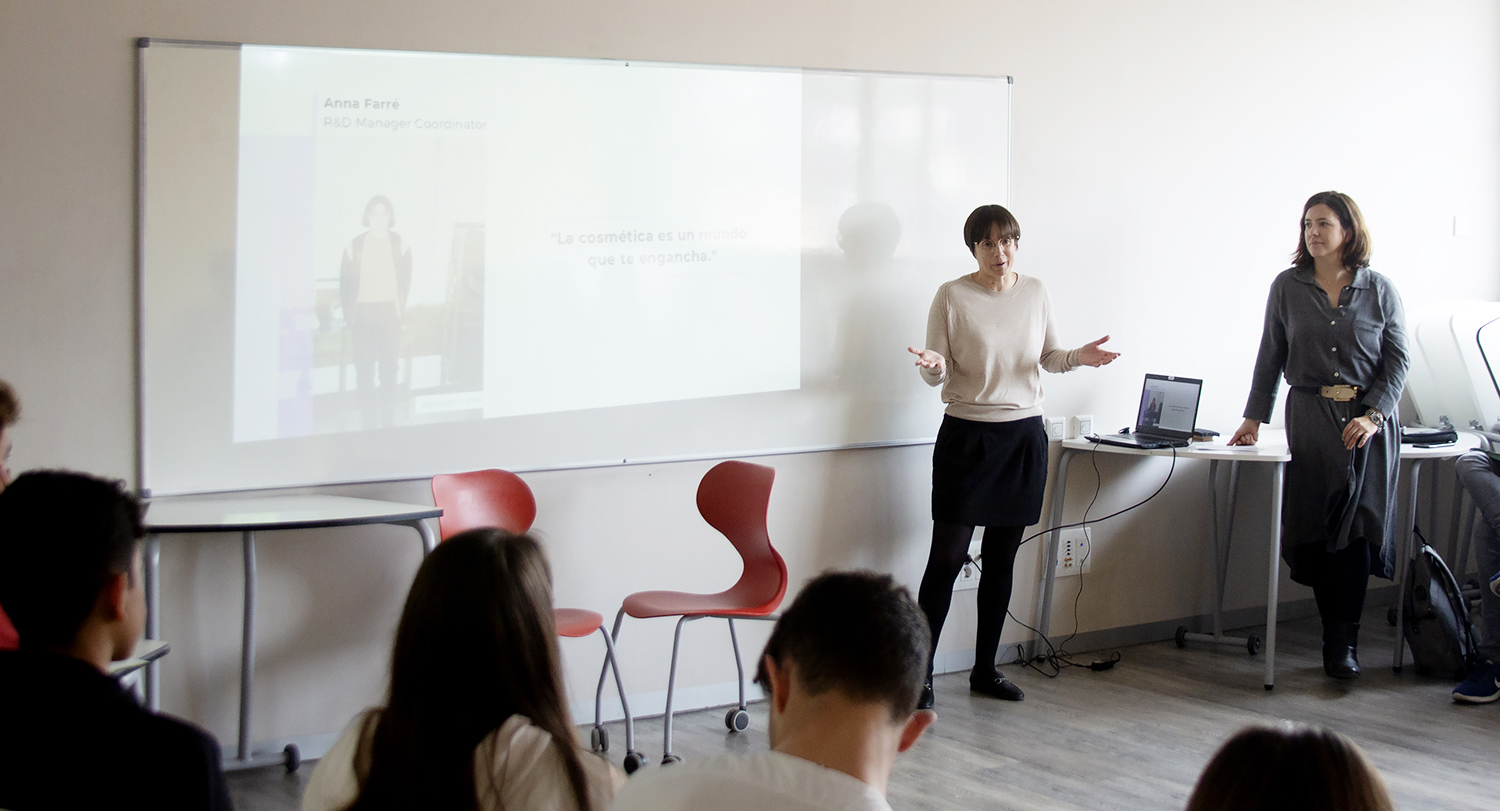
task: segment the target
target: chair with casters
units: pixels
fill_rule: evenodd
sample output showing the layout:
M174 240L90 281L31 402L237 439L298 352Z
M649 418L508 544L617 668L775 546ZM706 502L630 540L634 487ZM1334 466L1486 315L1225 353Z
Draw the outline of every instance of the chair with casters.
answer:
M493 527L516 533L524 533L530 529L536 517L536 503L532 491L520 477L508 471L492 469L454 474L440 474L433 477L431 485L435 504L444 511L439 520L439 538L444 540L469 529ZM573 608L554 608L554 617L558 635L571 638L585 637L597 632L604 638L606 653L602 677L612 671L625 717L626 733L624 767L627 773L632 773L646 762L634 748L633 725L611 635L603 630L603 616L596 612ZM609 744L607 731L602 724L602 682L596 697L595 723L591 735L591 748L598 753L607 753Z
M663 765L681 761L672 751L673 709L675 679L682 628L686 622L706 618L727 619L739 680L739 705L726 714L725 723L730 732L744 732L749 722L745 696L745 677L734 624L736 619L773 620L788 588L788 572L784 561L770 543L766 523L769 499L775 474L774 468L740 461L725 461L713 467L702 478L697 493L697 507L706 522L725 536L743 559L743 570L737 582L726 591L709 594L668 591L644 591L628 595L616 617L612 634L617 643L624 615L640 619L677 616L664 716ZM602 671L596 696L602 696L607 673Z

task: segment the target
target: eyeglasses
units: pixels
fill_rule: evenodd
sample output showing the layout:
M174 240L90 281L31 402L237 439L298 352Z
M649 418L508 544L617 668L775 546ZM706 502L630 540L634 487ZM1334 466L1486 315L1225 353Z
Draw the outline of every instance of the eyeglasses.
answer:
M1007 237L999 241L987 240L976 243L976 247L987 252L994 252L1003 247L1014 249L1017 243L1016 239L1011 237Z

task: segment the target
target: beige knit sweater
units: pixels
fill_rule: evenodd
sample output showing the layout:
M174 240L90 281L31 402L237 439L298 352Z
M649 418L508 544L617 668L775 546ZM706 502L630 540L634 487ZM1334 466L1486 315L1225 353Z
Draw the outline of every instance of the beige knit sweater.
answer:
M942 397L949 415L963 419L986 422L1005 422L1041 415L1044 396L1040 383L1040 369L1062 374L1079 366L1077 349L1069 350L1059 346L1050 298L1041 280L1018 273L1015 285L1003 292L994 292L966 276L943 284L938 290L929 313L926 348L941 354L946 360L945 369L919 369L929 386L942 385Z

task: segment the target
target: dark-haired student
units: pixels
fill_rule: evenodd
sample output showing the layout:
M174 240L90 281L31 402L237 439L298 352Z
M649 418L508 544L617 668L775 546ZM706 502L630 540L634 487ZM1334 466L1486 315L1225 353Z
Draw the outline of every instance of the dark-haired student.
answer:
M1276 276L1267 299L1263 331L1242 424L1228 444L1255 444L1260 424L1270 419L1282 376L1288 384L1284 423L1292 457L1284 474L1281 551L1293 581L1312 587L1323 626L1323 663L1326 675L1343 681L1358 678L1357 643L1369 576L1391 577L1395 566L1396 488L1401 440L1394 419L1409 365L1402 301L1391 280L1370 269L1371 239L1358 205L1346 194L1331 191L1314 194L1304 204L1294 266Z
M1043 423L1041 372L1064 373L1082 366L1104 366L1120 355L1102 348L1109 335L1072 350L1059 344L1051 300L1041 280L1016 272L1020 227L1014 216L1000 205L975 208L963 226L965 245L978 264L975 271L940 286L930 308L925 348L908 347L925 382L941 389L946 408L933 451L932 500L933 533L929 557L918 593L920 604L930 623L934 652L951 603L954 582L964 564L976 525L985 527L982 543L983 572L977 592L978 620L970 687L975 692L1006 700L1022 700L1023 692L994 667L1012 589L1014 560L1025 528L1039 520L1048 468L1048 440ZM919 707L934 706L929 672Z
M1243 729L1224 743L1207 765L1190 797L1185 811L1393 811L1394 806L1381 777L1353 741L1334 731L1288 722L1273 726L1254 726Z
M890 811L884 792L896 756L913 746L934 717L930 712L913 710L926 674L930 639L925 618L907 591L887 576L870 573L827 573L809 582L777 622L761 660L757 681L770 695L770 751L747 755L726 755L637 773L614 802L614 811L748 811L834 809L842 811Z
M303 811L391 809L459 810L603 811L625 777L606 761L581 749L574 740L561 675L553 611L551 576L543 551L533 538L492 529L465 531L441 544L419 567L397 627L387 703L356 718L333 748L319 761L303 797Z
M0 693L6 705L0 713L0 807L16 811L91 808L230 809L218 745L207 733L185 722L148 712L106 672L110 662L129 657L141 635L145 620L139 503L117 483L69 472L27 472L0 492L0 597L21 635L20 650L0 652Z

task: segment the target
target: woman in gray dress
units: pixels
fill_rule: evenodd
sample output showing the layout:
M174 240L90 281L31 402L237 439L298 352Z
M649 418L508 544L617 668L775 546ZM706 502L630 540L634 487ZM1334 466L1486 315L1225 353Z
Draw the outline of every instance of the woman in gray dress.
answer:
M1282 553L1294 581L1313 588L1323 627L1324 672L1336 679L1358 678L1357 639L1369 574L1392 577L1396 525L1395 494L1400 438L1394 416L1409 366L1402 302L1390 280L1369 269L1370 241L1360 210L1349 196L1333 191L1313 195L1303 207L1302 234L1292 268L1281 273L1272 284L1244 422L1229 441L1237 446L1256 443L1259 426L1270 418L1282 374L1290 387L1284 417L1292 457L1286 471L1282 517Z

